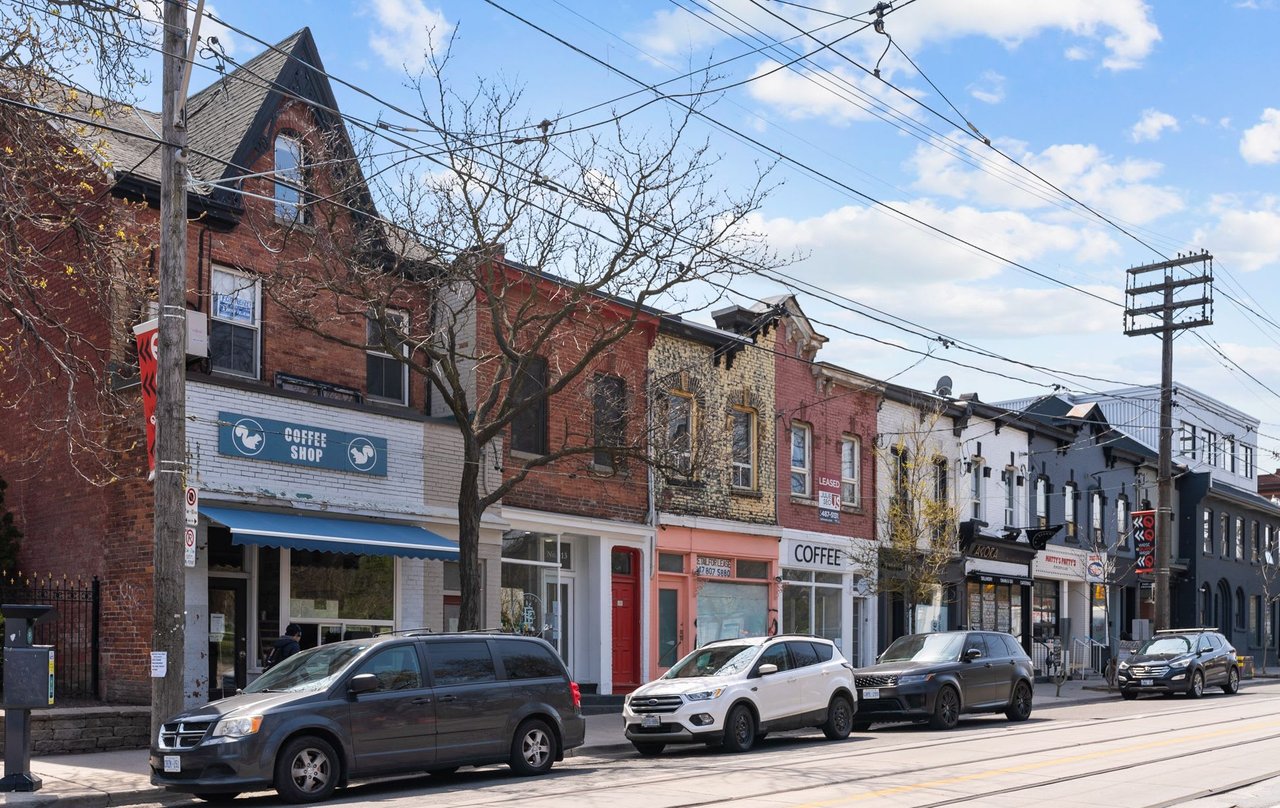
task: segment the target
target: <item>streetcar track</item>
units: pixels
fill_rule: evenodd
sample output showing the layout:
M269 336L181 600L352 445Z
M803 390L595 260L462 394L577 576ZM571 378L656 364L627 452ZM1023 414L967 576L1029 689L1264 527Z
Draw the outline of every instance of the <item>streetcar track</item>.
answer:
M1079 719L1011 730L994 731L962 736L967 741L1016 738L1069 728L1119 724L1150 719L1155 715L1168 715L1145 712L1140 714L1097 719ZM709 762L685 768L675 773L620 784L615 782L593 786L580 787L537 795L539 799L559 797L628 788L661 785L680 781L705 770L722 771L722 766ZM752 797L777 796L816 788L852 784L905 773L899 772L865 774L814 784L755 792ZM953 745L957 739L957 734L949 733L949 737L940 737L917 743L905 743L878 747L859 752L860 758ZM779 765L776 761L761 760L754 764L744 761L735 768L740 771L755 772L848 759L846 752L814 755L792 764ZM1010 755L1000 754L966 761L911 768L911 772L916 773L1007 760ZM1092 739L1068 744L1055 744L1050 747L1020 751L1019 756L1041 754L1097 745L1097 741ZM734 802L741 798L717 798L674 804L666 808L696 808ZM484 805L529 800L527 794L504 797L488 793ZM1222 709L1221 704L1202 704L1179 711L1180 716ZM1196 724L1197 729L1239 723L1240 719L1234 718ZM1163 729L1126 736L1135 739L1153 736L1167 735L1169 731ZM1280 716L1279 710L1249 716L1254 720ZM1280 701L1280 696L1263 696L1265 702ZM611 762L623 760L615 757Z

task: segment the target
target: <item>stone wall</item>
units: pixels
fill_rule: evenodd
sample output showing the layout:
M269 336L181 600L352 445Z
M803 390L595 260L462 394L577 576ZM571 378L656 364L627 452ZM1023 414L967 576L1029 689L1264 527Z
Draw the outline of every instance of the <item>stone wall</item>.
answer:
M31 754L37 756L44 755L97 752L124 749L140 749L149 747L150 710L147 706L120 707L64 708L31 711L32 737ZM4 721L0 721L0 741L4 740Z

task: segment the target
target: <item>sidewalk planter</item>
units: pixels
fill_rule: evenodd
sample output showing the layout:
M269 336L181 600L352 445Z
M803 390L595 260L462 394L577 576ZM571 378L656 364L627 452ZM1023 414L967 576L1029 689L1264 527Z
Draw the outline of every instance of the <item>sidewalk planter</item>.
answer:
M99 752L126 749L141 749L149 747L150 708L142 706L121 706L123 707L58 708L35 712L31 714L32 755L37 756ZM4 737L2 720L0 722L0 741Z

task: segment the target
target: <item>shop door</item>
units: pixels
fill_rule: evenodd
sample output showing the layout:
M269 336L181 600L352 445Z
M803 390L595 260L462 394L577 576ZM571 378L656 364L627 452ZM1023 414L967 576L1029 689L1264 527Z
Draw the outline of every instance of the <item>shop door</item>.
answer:
M213 700L233 695L237 689L246 686L247 658L247 588L245 580L209 578L209 699Z
M659 647L658 667L664 669L670 668L680 659L682 651L681 645L682 635L679 614L680 591L676 588L659 588L658 615Z
M627 693L639 685L639 627L640 621L639 552L633 549L615 548L611 553L612 587L613 693Z

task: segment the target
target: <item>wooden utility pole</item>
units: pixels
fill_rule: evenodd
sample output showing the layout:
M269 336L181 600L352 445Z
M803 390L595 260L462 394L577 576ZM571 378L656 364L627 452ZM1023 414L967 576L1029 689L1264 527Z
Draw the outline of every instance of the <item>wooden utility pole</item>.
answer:
M165 672L152 671L151 736L154 741L162 722L184 707L185 589L183 561L185 462L186 243L187 223L185 99L183 95L186 32L186 5L180 0L165 0L163 14L162 130L161 163L159 292L156 425L156 472L154 486L153 624L152 652L165 654Z
M1155 570L1156 630L1171 628L1171 604L1170 585L1173 532L1172 436L1173 428L1173 332L1212 324L1212 256L1203 252L1129 269L1126 290L1126 335L1134 336L1159 333L1162 339L1162 349L1158 462L1158 495L1156 519ZM1176 277L1175 270L1191 264L1209 265L1209 269L1199 274ZM1138 277L1156 271L1163 271L1163 281L1137 286ZM1200 296L1192 299L1175 299L1175 292L1199 286ZM1139 296L1158 294L1160 302L1144 306L1137 305ZM1138 326L1137 320L1148 316L1158 317L1161 323L1151 326ZM1175 315L1196 308L1200 310L1188 319L1175 319Z

